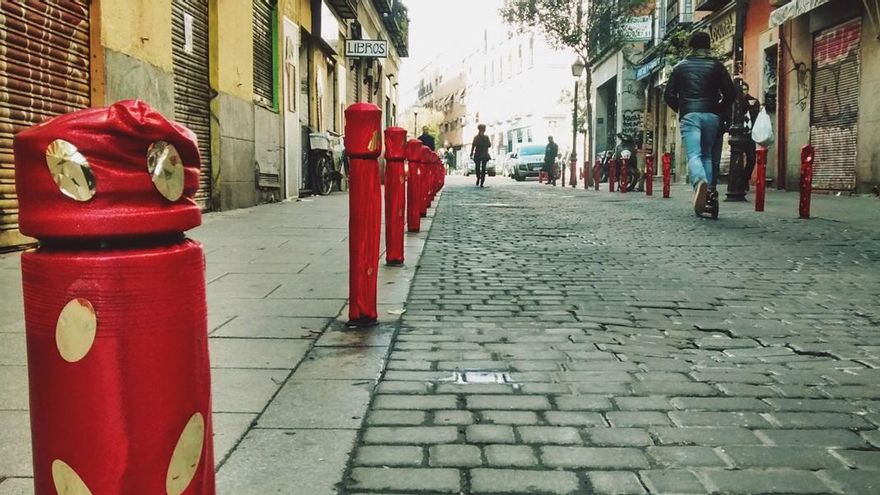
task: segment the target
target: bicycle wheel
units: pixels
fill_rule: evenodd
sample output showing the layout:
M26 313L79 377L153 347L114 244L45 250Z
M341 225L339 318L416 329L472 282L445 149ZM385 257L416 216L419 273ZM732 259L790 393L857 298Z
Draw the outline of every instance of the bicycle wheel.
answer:
M332 190L334 179L334 173L329 156L323 155L317 158L315 162L315 192L320 195L323 196L329 195Z

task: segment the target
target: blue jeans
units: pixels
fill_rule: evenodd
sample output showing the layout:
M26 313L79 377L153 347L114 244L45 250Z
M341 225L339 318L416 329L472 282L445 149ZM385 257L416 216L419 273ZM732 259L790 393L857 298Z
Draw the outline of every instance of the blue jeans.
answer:
M692 112L683 116L680 121L680 130L687 157L687 163L689 175L692 185L696 186L699 181L704 181L711 185L713 170L712 163L716 140L718 139L718 130L720 123L720 117L714 113Z

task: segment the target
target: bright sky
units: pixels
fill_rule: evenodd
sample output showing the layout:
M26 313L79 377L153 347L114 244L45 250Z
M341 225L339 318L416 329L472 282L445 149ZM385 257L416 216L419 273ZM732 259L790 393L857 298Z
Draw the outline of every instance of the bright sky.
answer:
M461 59L479 46L484 28L502 23L498 10L502 4L502 0L405 0L410 15L409 40L409 57L404 59L400 74L401 94L401 105L410 103L410 93L419 80L419 72L429 62L439 60L449 62Z

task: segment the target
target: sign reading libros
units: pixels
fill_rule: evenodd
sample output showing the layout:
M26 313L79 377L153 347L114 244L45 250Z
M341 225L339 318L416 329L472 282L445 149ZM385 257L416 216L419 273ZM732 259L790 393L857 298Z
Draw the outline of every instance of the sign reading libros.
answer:
M355 58L386 58L388 55L388 42L385 40L346 40L345 45L345 56Z

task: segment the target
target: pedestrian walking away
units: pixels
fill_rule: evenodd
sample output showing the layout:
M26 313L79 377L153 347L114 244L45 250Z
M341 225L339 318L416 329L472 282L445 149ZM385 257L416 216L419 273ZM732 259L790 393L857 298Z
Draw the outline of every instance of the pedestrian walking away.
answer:
M710 38L708 33L699 31L692 34L687 43L692 53L674 67L664 94L664 98L668 106L679 114L681 135L686 152L689 177L694 188L693 208L696 214L700 215L706 211L707 202L717 210L717 193L713 168L713 154L721 125L721 116L732 104L736 96L733 82L729 73L719 61L714 58L710 51Z
M556 177L555 164L556 160L559 155L559 151L558 144L554 142L553 136L548 136L548 143L545 150L544 161L544 170L547 175L547 183L556 186Z
M430 151L435 151L435 140L433 136L429 132L428 126L423 126L422 130L422 134L417 138L420 141L426 146L432 150Z
M475 163L475 172L477 179L476 185L479 187L484 187L486 172L486 166L491 157L489 151L491 144L489 137L485 133L487 127L483 124L478 124L478 133L473 140L471 150L470 157Z

